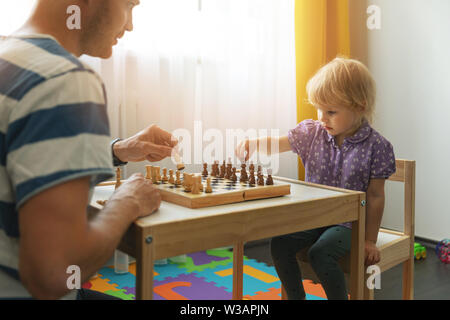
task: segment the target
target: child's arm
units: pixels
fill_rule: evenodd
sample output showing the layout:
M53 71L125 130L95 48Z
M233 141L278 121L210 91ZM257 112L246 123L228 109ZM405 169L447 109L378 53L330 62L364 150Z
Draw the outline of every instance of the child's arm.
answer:
M288 136L282 136L278 137L264 137L257 139L247 139L239 142L235 150L236 156L240 159L245 159L247 162L251 156L255 152L263 152L268 155L286 152L291 150L290 144L288 140Z
M366 218L366 242L365 246L366 250L366 254L365 265L372 265L378 263L380 259L380 254L376 244L379 230L383 214L385 201L384 187L385 185L385 179L371 179L366 194L367 199Z

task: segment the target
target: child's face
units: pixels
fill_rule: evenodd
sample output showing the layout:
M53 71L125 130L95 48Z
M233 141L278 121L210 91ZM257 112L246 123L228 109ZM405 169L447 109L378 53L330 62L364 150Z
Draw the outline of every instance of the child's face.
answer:
M322 125L329 134L334 136L337 140L342 142L345 138L350 136L354 134L360 126L361 122L362 115L355 111L353 111L348 108L338 106L334 107L316 106L318 115L318 119Z

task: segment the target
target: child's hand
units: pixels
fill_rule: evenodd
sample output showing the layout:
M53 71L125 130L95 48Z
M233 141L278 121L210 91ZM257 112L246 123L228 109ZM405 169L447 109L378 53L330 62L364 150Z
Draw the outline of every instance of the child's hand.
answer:
M366 240L365 243L365 265L368 266L376 264L380 261L380 252L376 245L373 241Z
M257 140L251 140L248 139L240 141L235 149L235 154L238 159L242 162L245 162L249 160L249 159L256 150L257 148Z

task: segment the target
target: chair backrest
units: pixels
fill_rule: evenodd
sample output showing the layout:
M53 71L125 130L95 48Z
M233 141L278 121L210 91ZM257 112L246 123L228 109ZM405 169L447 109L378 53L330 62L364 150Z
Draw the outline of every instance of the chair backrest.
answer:
M392 181L403 182L404 184L404 230L401 232L380 228L380 231L384 231L387 233L392 233L399 236L406 235L410 237L410 249L413 253L415 228L415 161L411 160L396 159L396 171L388 180ZM319 281L310 267L308 261L307 252L310 247L300 250L297 256L300 263L302 263L302 273L305 269L304 275L315 281ZM341 258L340 263L342 269L346 273L348 273L350 269L350 254L349 254Z
M389 233L394 234L407 241L408 249L406 256L402 250L402 257L413 257L414 253L414 238L415 232L414 228L415 214L415 161L410 160L396 159L396 172L387 180L402 182L404 183L404 228L403 232L398 232L384 229ZM303 277L311 280L315 282L320 282L308 261L307 252L309 248L303 248L297 255L298 262L300 263ZM411 282L413 282L413 267L414 259L411 259L408 266L409 274L409 279L405 274L405 267L403 270L403 281L408 278L409 283L404 289L404 296L412 298L413 292ZM390 261L381 270L386 270L392 266L398 264L397 256L399 252L397 248L393 248L393 244L399 244L398 239L390 244L383 246L387 251L387 247L390 247L389 254L385 253L385 258L390 258L395 257L395 264ZM350 254L342 257L339 261L341 267L345 274L347 284L349 280L350 264ZM285 298L285 293L282 294Z
M416 161L410 160L396 159L396 171L388 180L392 181L403 182L404 184L404 228L403 233L410 236L414 236L415 228L415 171Z

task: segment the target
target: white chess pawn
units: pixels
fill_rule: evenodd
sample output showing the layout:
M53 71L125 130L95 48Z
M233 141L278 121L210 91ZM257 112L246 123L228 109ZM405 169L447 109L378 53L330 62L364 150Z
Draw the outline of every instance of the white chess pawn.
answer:
M207 185L205 191L207 193L212 193L211 179L209 176L207 179Z
M167 172L167 168L163 168L163 175L162 180L163 182L167 182L168 181Z
M156 182L160 182L161 180L161 176L160 167L158 166L155 167L156 175Z
M148 165L144 166L146 167L146 174L145 178L147 179L151 179L152 177L152 165Z
M180 173L180 172L178 169L176 172L176 176L175 185L177 186L181 184Z
M173 171L172 169L169 169L169 183L174 184L175 180L174 182Z

